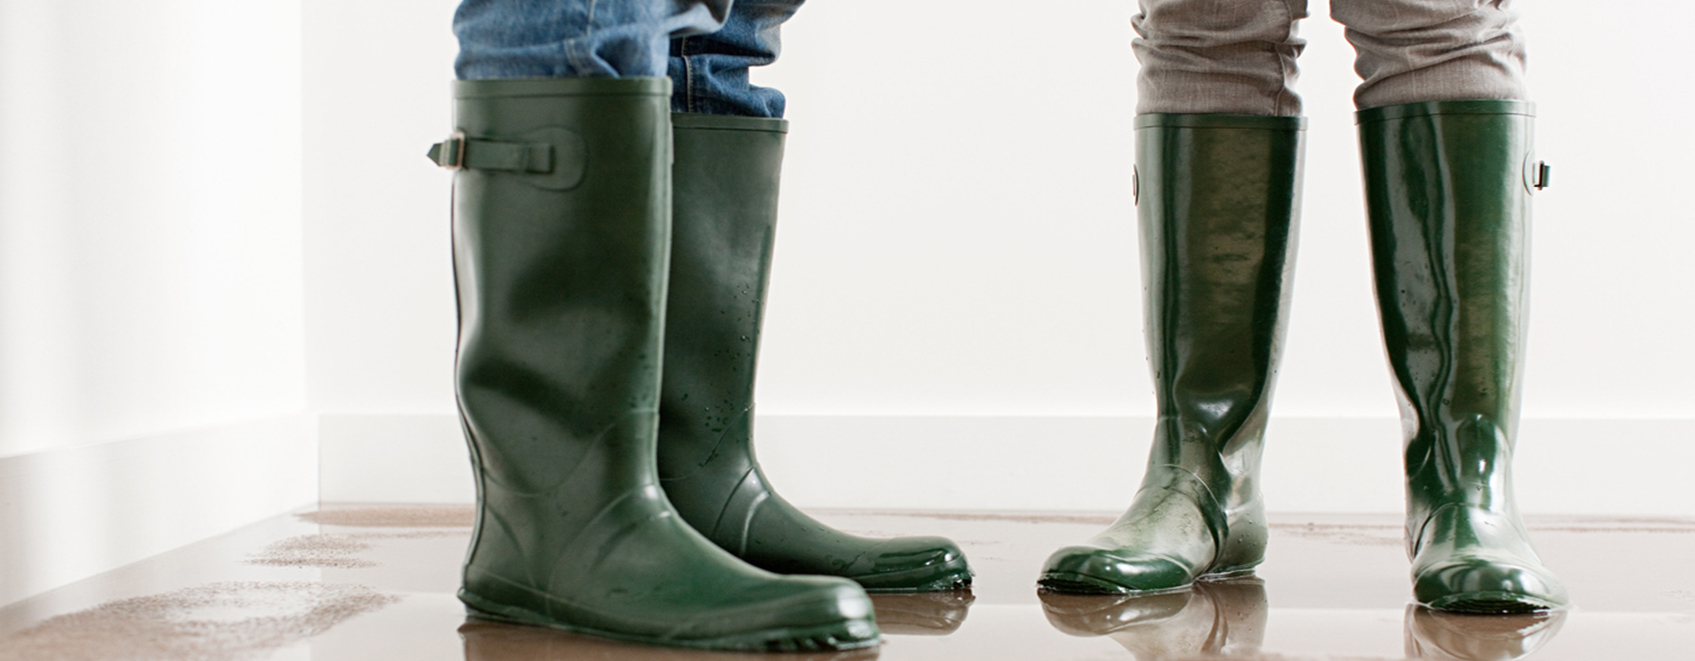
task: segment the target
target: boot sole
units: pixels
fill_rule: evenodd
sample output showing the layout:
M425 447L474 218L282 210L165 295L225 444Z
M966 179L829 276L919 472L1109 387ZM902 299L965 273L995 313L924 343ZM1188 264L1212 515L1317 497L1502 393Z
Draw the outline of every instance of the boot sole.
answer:
M1464 593L1447 596L1424 605L1433 610L1458 613L1481 614L1519 614L1559 610L1561 606L1540 600L1532 599L1517 593L1498 591Z
M971 585L973 577L966 559L962 557L941 565L872 575L844 577L858 582L867 593L874 594L937 592L966 589ZM891 582L902 583L910 582L914 585L866 585L867 580L883 583Z
M878 645L880 641L875 628L869 621L855 620L805 627L788 627L703 639L677 639L592 628L558 621L522 608L494 603L462 591L459 596L473 619L540 627L612 640L658 646L710 650L773 652L798 652L859 649Z
M1154 589L1136 589L1090 576L1071 572L1055 572L1044 575L1038 582L1038 591L1074 594L1106 594L1148 596L1180 592L1191 589L1195 582L1204 582L1227 581L1254 575L1254 567L1234 568L1203 574L1190 583L1175 587Z

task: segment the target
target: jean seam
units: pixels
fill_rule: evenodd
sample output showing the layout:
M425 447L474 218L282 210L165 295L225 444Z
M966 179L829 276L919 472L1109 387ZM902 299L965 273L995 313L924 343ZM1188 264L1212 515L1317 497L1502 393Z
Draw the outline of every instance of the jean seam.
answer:
M587 15L582 36L580 40L586 44L592 36L597 0L587 0ZM570 67L578 71L586 69L580 53L576 50L567 46L564 50L565 57Z
M686 112L693 113L697 112L694 89L695 84L693 68L693 64L688 52L691 38L684 38L681 43L680 54L683 64L684 92L684 105Z

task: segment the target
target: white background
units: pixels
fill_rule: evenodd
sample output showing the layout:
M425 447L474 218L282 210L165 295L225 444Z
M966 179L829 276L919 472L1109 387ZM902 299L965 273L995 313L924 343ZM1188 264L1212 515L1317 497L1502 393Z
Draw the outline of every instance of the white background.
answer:
M454 323L448 244L448 176L423 160L425 146L450 131L451 0L0 0L0 604L310 501L311 492L379 499L458 499L469 490L450 389ZM1134 94L1128 2L1099 0L935 2L811 2L787 27L784 59L754 76L789 93L792 126L759 392L762 453L774 478L801 505L1119 509L1135 486L1153 403L1141 349L1137 250L1128 188ZM1668 0L1642 0L1622 9L1573 0L1526 3L1541 156L1553 164L1553 187L1537 197L1532 318L1519 462L1521 495L1533 511L1695 515L1684 473L1695 458L1694 308L1686 302L1695 216L1688 196L1695 88L1682 47L1695 7ZM1396 415L1373 312L1351 116L1351 54L1337 27L1321 16L1306 22L1303 91L1310 119L1307 183L1292 319L1270 434L1266 486L1274 508L1385 511L1398 509Z
M301 410L304 403L301 177L300 10L286 2L59 0L0 0L0 452L1 456L238 421Z
M1139 329L1137 250L1128 187L1135 66L1129 50L1131 3L1118 1L932 3L860 0L810 3L786 26L783 58L754 79L787 91L792 128L759 394L763 414L1145 415L1153 412ZM1684 339L1695 313L1684 303L1688 247L1695 234L1684 182L1695 126L1681 119L1695 99L1695 80L1679 69L1678 41L1695 8L1668 1L1637 3L1630 12L1565 0L1525 4L1541 156L1554 165L1553 187L1537 197L1532 318L1524 412L1531 417L1689 417L1695 344ZM330 411L448 412L452 324L446 237L447 178L419 157L421 146L448 130L449 2L307 2L305 44L307 328L310 403ZM1395 412L1373 310L1351 114L1351 50L1319 5L1303 30L1310 43L1300 84L1310 119L1306 199L1290 332L1277 396L1279 416L1392 416Z
M0 1L0 458L296 414L450 416L453 321L448 245L448 176L423 160L423 148L449 131L449 0L165 1ZM787 27L784 59L755 78L788 91L793 122L759 393L764 416L1146 418L1153 410L1139 327L1137 251L1128 188L1135 67L1128 48L1130 3L1105 1L933 3L862 0L811 3ZM1542 157L1554 164L1554 187L1537 198L1533 316L1524 412L1532 419L1689 420L1692 309L1685 297L1692 214L1685 183L1694 126L1682 119L1695 95L1675 45L1695 7L1659 0L1605 13L1592 4L1565 0L1526 4ZM1306 200L1291 324L1275 411L1280 418L1389 420L1395 413L1372 306L1349 98L1351 51L1323 15L1306 22L1303 91L1310 121ZM842 451L839 439L782 437L796 463ZM983 458L1026 451L1004 433L969 449ZM1630 434L1600 425L1594 448L1630 448ZM1545 460L1578 474L1591 457L1573 453ZM1393 455L1394 438L1360 439Z

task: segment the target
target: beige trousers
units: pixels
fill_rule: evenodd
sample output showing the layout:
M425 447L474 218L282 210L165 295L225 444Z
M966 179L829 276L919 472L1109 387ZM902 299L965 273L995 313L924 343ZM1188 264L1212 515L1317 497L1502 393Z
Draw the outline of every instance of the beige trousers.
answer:
M1217 113L1286 116L1301 115L1301 100L1292 88L1297 76L1296 60L1306 42L1297 36L1297 21L1307 17L1307 0L1139 0L1140 11L1133 19L1133 49L1140 63L1138 113ZM1525 49L1510 0L1330 0L1330 16L1345 27L1345 35L1356 51L1355 71L1362 79L1353 96L1359 109L1424 101L1467 99L1527 99L1524 81Z

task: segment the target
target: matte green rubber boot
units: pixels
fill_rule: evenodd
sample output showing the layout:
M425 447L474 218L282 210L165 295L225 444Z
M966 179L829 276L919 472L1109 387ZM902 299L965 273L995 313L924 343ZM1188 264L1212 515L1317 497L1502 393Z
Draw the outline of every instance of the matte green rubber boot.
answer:
M1408 503L1407 536L1417 602L1435 609L1465 612L1523 612L1563 607L1568 602L1564 588L1537 558L1513 501L1510 469L1517 418L1528 283L1527 255L1531 189L1545 184L1546 171L1531 163L1532 106L1527 102L1486 100L1420 103L1363 110L1358 115L1372 241L1376 291L1385 341L1403 414Z
M479 617L536 625L643 643L708 649L797 650L865 646L878 641L868 596L853 582L827 577L784 577L752 567L723 551L688 526L667 501L659 483L655 453L671 207L669 85L665 78L584 79L461 81L455 87L457 132L430 152L436 162L455 168L454 253L460 320L456 391L478 485L478 515L459 597Z
M755 458L751 436L754 383L760 328L770 265L786 121L776 119L680 114L673 117L676 155L674 170L674 228L659 429L659 471L665 491L684 519L720 546L756 566L779 573L832 575L854 579L869 591L920 591L956 588L969 584L971 573L958 546L940 537L870 539L839 532L800 512L772 490Z
M1147 471L1129 510L1105 531L1085 544L1059 550L1048 559L1039 585L1051 591L1125 593L1182 589L1197 579L1244 575L1263 560L1267 531L1258 480L1262 443L1291 284L1302 158L1302 118L1225 115L1148 114L1137 117L1138 211L1141 232L1146 340L1157 393L1159 415Z

